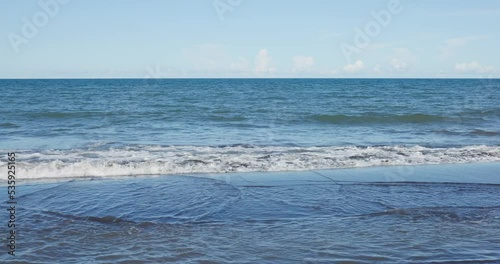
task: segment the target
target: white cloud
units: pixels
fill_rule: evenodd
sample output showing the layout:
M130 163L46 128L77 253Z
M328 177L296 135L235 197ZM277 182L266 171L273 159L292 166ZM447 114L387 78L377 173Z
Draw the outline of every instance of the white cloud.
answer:
M257 74L266 73L271 73L276 71L274 70L276 70L272 64L272 59L270 55L268 53L267 49L261 49L258 54L255 61L256 66L255 70Z
M495 70L493 66L484 66L480 64L476 61L473 61L469 63L457 63L455 66L455 70L460 73L491 73Z
M293 59L293 67L292 71L295 72L309 72L313 70L315 62L314 58L311 56L305 56L301 55L299 56L295 56Z
M440 56L443 59L448 59L452 57L458 52L459 48L464 46L468 43L472 41L481 40L479 39L483 39L487 36L466 36L468 37L451 38L445 41L445 45L440 47L439 49L441 53Z
M363 62L364 61L358 60L353 64L348 64L343 67L343 69L345 72L352 73L356 73L364 69L365 66Z
M255 65L245 57L232 58L227 52L226 49L222 46L211 44L202 44L183 49L183 53L184 59L192 66L186 71L192 74L227 74L231 75L238 74L242 74L246 76L253 75L259 75L273 73L276 71L272 58L266 49L261 49L258 53L255 59Z

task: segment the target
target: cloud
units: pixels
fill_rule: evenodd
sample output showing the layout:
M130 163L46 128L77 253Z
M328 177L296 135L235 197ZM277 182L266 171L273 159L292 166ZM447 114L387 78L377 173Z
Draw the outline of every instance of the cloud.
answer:
M356 73L364 69L365 66L363 62L364 61L358 60L353 64L348 64L343 67L343 69L345 72L352 73Z
M203 44L189 47L182 50L183 57L190 65L187 72L191 74L202 74L235 75L239 75L243 74L245 76L258 75L274 73L276 69L274 66L272 58L266 49L261 49L258 53L255 59L255 65L245 57L232 58L227 52L226 49L222 46L211 44Z
M464 46L470 42L486 38L486 36L469 36L465 37L453 38L448 39L445 41L445 45L440 47L439 49L441 54L439 56L443 59L448 59L452 57L458 52L459 48Z
M491 73L495 70L493 66L484 66L480 64L476 61L473 61L469 63L457 63L455 66L455 70L460 73Z
M314 58L311 56L307 56L299 55L301 56L297 56L293 57L293 66L292 71L295 72L309 72L313 70L315 62Z
M257 74L268 73L272 73L276 70L272 63L272 58L268 53L267 49L261 49L258 54L255 61L256 66L255 71Z

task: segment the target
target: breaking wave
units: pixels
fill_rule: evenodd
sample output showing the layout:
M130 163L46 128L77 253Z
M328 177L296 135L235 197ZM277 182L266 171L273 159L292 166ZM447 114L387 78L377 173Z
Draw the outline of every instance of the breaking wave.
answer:
M210 173L272 171L295 171L323 169L431 164L443 164L481 162L495 162L500 161L500 146L472 146L448 148L432 148L420 146L385 146L363 147L359 146L329 147L296 147L262 146L242 145L222 146L161 146L139 145L120 147L99 147L62 150L24 151L17 152L17 174L19 179L36 179L115 176L153 175L196 173ZM5 176L7 163L1 162L0 169Z

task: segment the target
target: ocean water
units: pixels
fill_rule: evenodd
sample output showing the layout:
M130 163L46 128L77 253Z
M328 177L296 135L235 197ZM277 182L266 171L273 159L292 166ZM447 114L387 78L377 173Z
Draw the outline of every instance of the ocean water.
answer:
M0 92L3 96L3 106L0 110L0 151L15 150L23 157L20 178L47 178L189 173L206 173L262 171L281 171L395 165L458 163L500 161L500 79L469 80L329 79L148 79L144 80L0 80Z
M0 137L0 174L7 176L7 152L16 152L17 202L17 253L14 257L2 252L0 262L37 263L347 263L500 263L500 80L400 79L220 79L68 80L1 80ZM5 181L0 184L5 191L0 200L6 206L7 194ZM0 222L7 223L9 215L3 211ZM9 232L2 223L1 236L6 237Z

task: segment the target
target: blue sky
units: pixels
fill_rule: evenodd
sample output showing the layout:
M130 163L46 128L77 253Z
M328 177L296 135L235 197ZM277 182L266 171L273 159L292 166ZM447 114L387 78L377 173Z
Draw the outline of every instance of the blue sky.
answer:
M500 77L500 29L500 1L488 0L479 1L451 0L360 0L344 1L322 0L307 1L263 0L39 0L35 1L1 0L0 5L0 78L122 78L257 77L319 77L328 78L393 77Z

